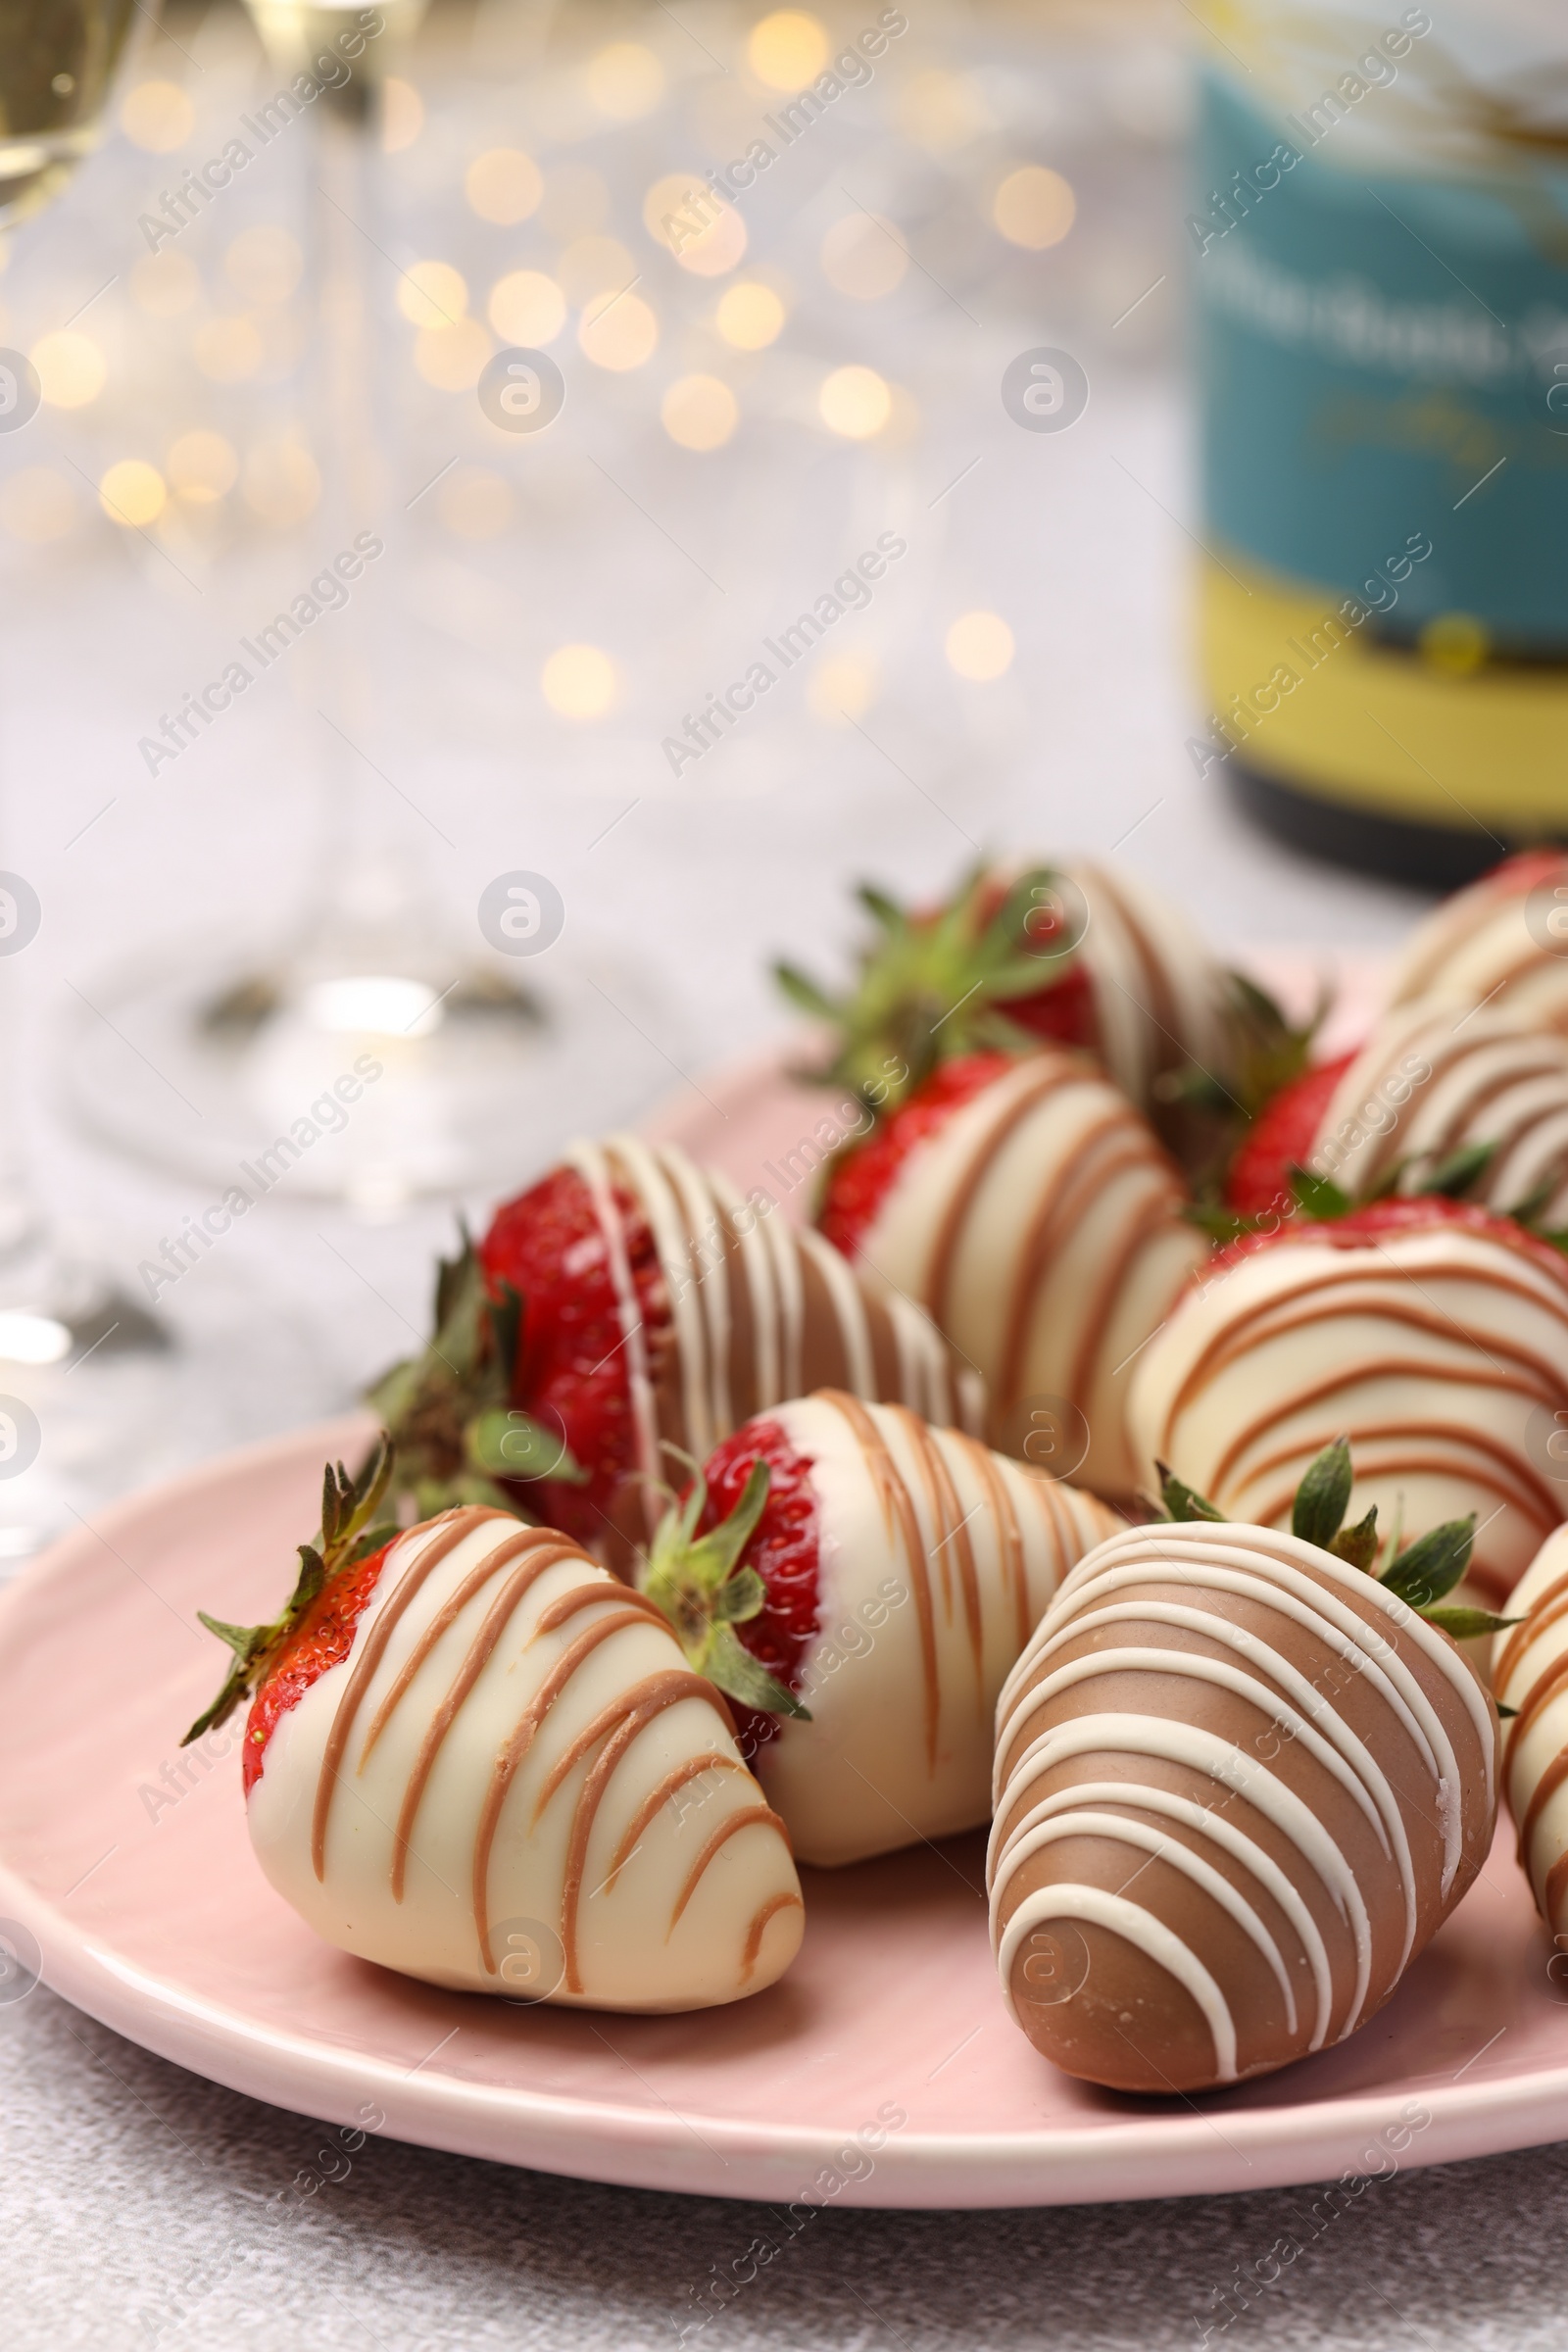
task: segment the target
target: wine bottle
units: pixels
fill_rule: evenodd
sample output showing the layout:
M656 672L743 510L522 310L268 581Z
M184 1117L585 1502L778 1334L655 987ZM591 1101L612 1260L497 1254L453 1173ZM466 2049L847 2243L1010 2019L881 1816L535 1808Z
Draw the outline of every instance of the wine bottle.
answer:
M1406 880L1450 886L1528 840L1568 837L1568 12L1555 1L1391 0L1381 13L1332 0L1306 10L1284 0L1215 0L1202 69L1196 183L1186 223L1195 299L1205 528L1199 620L1209 725L1188 748L1200 773L1225 773L1248 810L1277 834L1317 854Z

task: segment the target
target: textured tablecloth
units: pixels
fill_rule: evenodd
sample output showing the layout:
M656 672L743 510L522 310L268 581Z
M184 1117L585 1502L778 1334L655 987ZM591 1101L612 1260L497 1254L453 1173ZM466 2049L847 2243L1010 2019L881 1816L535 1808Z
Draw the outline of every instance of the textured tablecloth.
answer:
M494 874L523 864L557 881L578 935L634 953L661 992L628 1111L774 1027L765 951L831 968L852 936L843 888L863 874L930 893L985 844L1116 853L1178 897L1217 940L1373 950L1399 936L1417 902L1298 860L1235 827L1214 775L1199 781L1186 743L1200 727L1181 623L1191 555L1182 412L1163 365L1179 210L1147 140L1125 169L1103 125L1074 100L1046 120L1014 62L975 80L1019 154L1049 153L1080 185L1081 221L1062 257L976 313L911 270L899 314L807 315L789 370L868 358L915 382L927 425L892 473L841 478L802 426L794 392L742 455L676 478L651 453L651 393L710 349L685 328L646 376L584 381L574 397L624 489L651 623L691 637L637 670L638 631L613 618L614 563L593 561L613 498L541 584L530 536L550 527L542 507L478 551L430 533L384 587L401 698L367 743L398 793L440 812L442 848L406 815L434 891L466 919ZM1564 2151L1547 2150L1389 2180L1313 2236L1306 2191L1049 2212L902 2215L827 2210L697 2335L694 2299L767 2225L750 2207L589 2186L370 2140L339 2181L273 2207L321 2144L317 2127L208 2084L128 2045L40 1988L0 2012L0 2340L7 2352L229 2344L254 2352L440 2347L720 2347L1152 2346L1273 2339L1294 2345L1560 2347ZM182 588L157 551L96 516L49 549L3 540L3 859L32 877L49 915L33 950L0 972L0 1015L27 1015L33 1149L56 1208L128 1271L205 1192L91 1150L60 1120L56 1011L94 994L106 957L297 905L311 851L309 680L267 692L154 782L134 749L153 713L213 670L212 649L321 560L311 539L221 551ZM377 1226L284 1197L164 1301L192 1366L154 1451L116 1470L117 1484L333 1408L410 1341L449 1208ZM796 548L758 611L788 612L894 514L931 515L916 591L878 644L883 689L858 729L810 724L797 702L670 793L657 747L675 700L720 681L746 629L709 597L673 539L695 545L739 595L761 563L742 494L798 454L824 522L816 554ZM114 145L13 259L3 340L27 344L131 272L137 210L166 162ZM156 324L129 318L108 334L119 405L46 414L0 451L0 476L43 462L67 484L204 417L134 375ZM532 254L461 251L461 158L476 137L531 136L477 75L408 152L406 204L478 277ZM1009 353L1078 327L1107 353L1087 416L1059 441L1016 432L995 397ZM605 746L572 752L534 685L544 653L571 633L622 642L630 699ZM824 226L862 194L895 207L897 172L873 139L861 177L824 129L776 223L775 245L804 287ZM1019 654L995 687L957 687L941 661L947 621L971 605L1009 615ZM181 32L207 78L188 162L255 83L220 23ZM430 394L404 458L407 499L482 426ZM1218 2297L1294 2232L1302 2250L1245 2310ZM919 25L864 102L872 122L903 73L937 70ZM941 189L907 224L937 279L948 275ZM215 285L228 225L197 222L185 243ZM1121 126L1148 106L1129 51ZM258 172L229 224L270 203ZM635 189L611 225L638 240ZM722 48L722 11L700 22Z

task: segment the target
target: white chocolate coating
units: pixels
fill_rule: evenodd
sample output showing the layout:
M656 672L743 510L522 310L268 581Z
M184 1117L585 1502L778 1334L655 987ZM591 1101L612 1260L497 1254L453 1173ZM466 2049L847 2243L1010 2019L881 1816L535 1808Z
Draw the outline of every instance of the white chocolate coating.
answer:
M1506 1593L1568 1506L1568 1490L1540 1465L1540 1445L1557 1408L1568 1406L1568 1276L1527 1250L1451 1226L1387 1236L1353 1249L1305 1236L1251 1252L1191 1292L1140 1359L1132 1384L1128 1417L1144 1482L1153 1484L1159 1460L1222 1510L1263 1525L1288 1526L1296 1489L1313 1457L1342 1434L1348 1437L1356 1475L1349 1519L1376 1503L1385 1535L1401 1525L1407 1538L1475 1510L1478 1521L1473 1573L1494 1592Z
M1152 1994L1168 1979L1195 2004L1212 2046L1204 2077L1220 2083L1346 2037L1386 1998L1409 1960L1471 1881L1489 1845L1495 1801L1495 1731L1484 1691L1458 1647L1366 1575L1293 1536L1250 1525L1192 1523L1133 1528L1103 1543L1071 1571L1005 1684L998 1708L996 1819L989 1861L993 1939L1008 2009L1039 2044L1096 2080L1117 2081L1141 2064L1158 2088L1167 2053L1132 2047L1144 2021L1093 1980L1051 1990L1086 2000L1083 2025L1065 2019L1057 1996L1031 2015L1026 1948L1034 1938L1058 1953L1062 1930L1106 1932L1137 1959L1130 1975Z
M954 1112L936 1133L909 1150L862 1242L858 1259L870 1274L917 1300L984 1377L991 1400L991 1435L1007 1444L1024 1399L1058 1399L1084 1415L1089 1451L1070 1473L1100 1494L1125 1494L1136 1482L1124 1423L1128 1378L1139 1349L1166 1315L1208 1245L1179 1214L1184 1195L1177 1171L1139 1113L1081 1055L1049 1050L1027 1057Z
M1508 1613L1526 1621L1494 1639L1493 1685L1499 1703L1516 1709L1515 1719L1503 1723L1503 1784L1510 1811L1519 1830L1519 1851L1543 1917L1556 1939L1568 1935L1568 1528L1549 1536L1510 1596Z
M253 1845L269 1880L324 1939L368 1959L446 1986L609 2009L668 2011L721 2004L773 1983L793 1958L804 1929L801 1894L785 1832L739 1756L725 1704L689 1667L664 1620L563 1536L471 1508L411 1530L391 1551L344 1661L321 1675L274 1729L247 1805Z
M1114 1082L1146 1112L1159 1112L1154 1082L1161 1075L1190 1063L1218 1073L1228 1070L1233 1059L1225 977L1179 907L1149 890L1129 870L1083 863L1065 869L1083 896L1089 918L1081 950L1094 985L1102 1059Z
M635 1538L652 1538L663 1508L659 1486L669 1474L666 1440L700 1459L748 1417L810 1388L835 1384L865 1397L892 1397L936 1420L979 1427L983 1409L979 1380L959 1366L929 1320L906 1298L869 1295L842 1255L818 1234L796 1232L777 1212L761 1213L717 1172L700 1169L674 1146L655 1147L628 1133L574 1145L566 1160L588 1185L622 1328L640 1482L616 1505L616 1525L596 1544L612 1566L629 1569ZM652 1233L670 1307L674 1345L656 1365L629 1265L626 1225L617 1191L639 1202Z
M1568 1033L1568 855L1552 869L1543 868L1528 891L1519 890L1509 875L1487 876L1448 898L1415 929L1395 968L1388 1000L1391 1007L1428 999L1462 1009L1483 1005L1518 1026Z
M1465 1197L1506 1212L1535 1199L1539 1217L1548 1228L1568 1225L1568 1038L1526 1028L1490 1011L1468 1013L1425 1002L1390 1010L1339 1084L1308 1155L1309 1167L1339 1184L1353 1199L1370 1199L1399 1170L1396 1191L1415 1194L1437 1163L1465 1146L1494 1145L1494 1157Z
M818 1624L800 1693L812 1722L784 1720L757 1758L756 1771L803 1861L835 1866L976 1826L989 1817L994 1706L1001 1684L1068 1567L1121 1522L1106 1506L1067 1486L1032 1473L957 1432L931 1428L904 1409L826 1393L783 1405L772 1414L797 1453L809 1460L821 1541Z

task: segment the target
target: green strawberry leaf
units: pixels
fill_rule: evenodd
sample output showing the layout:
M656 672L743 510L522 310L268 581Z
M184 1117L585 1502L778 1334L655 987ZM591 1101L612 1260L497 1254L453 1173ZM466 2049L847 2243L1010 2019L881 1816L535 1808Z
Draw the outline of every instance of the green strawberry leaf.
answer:
M1292 1531L1297 1538L1331 1550L1343 1523L1353 1481L1348 1440L1341 1435L1312 1461L1299 1483L1293 1506Z
M1410 1544L1396 1557L1381 1579L1384 1587L1421 1612L1440 1600L1462 1578L1471 1556L1476 1516L1472 1512L1467 1518L1444 1523Z
M1172 1522L1187 1522L1200 1520L1222 1523L1225 1515L1204 1497L1176 1477L1163 1462L1155 1462L1160 1482L1160 1504L1167 1519Z

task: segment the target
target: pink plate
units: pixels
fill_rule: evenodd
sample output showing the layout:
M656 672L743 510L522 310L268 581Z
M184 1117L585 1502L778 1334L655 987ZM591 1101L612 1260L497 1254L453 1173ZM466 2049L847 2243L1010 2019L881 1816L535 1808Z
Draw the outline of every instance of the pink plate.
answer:
M314 1524L322 1457L358 1449L367 1425L348 1420L242 1453L122 1505L54 1548L0 1599L0 1936L28 1959L35 1939L46 1984L116 2030L219 2082L335 2124L375 2123L412 2141L606 2181L765 2199L909 2206L1019 2205L1258 2188L1405 2163L1440 2161L1546 2142L1568 2134L1568 1989L1548 1977L1549 1949L1502 1830L1486 1874L1382 2013L1348 2044L1256 2083L1194 2102L1126 2099L1074 2083L1033 2053L1004 2013L988 1949L979 1835L837 1874L806 1871L808 1928L801 1958L780 1985L728 2009L648 2020L525 2008L426 1987L322 1947L268 1886L250 1855L231 1732L179 1758L178 1736L213 1690L221 1655L192 1618L198 1604L242 1623L274 1607L298 1540ZM714 1079L699 1111L658 1122L753 1185L810 1134L822 1103L784 1083L774 1062Z

